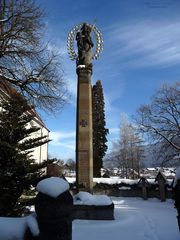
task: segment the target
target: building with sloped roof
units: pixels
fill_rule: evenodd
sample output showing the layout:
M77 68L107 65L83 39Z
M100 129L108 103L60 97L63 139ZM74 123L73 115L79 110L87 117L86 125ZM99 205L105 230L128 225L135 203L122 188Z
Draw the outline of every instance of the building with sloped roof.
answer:
M34 115L33 116L33 120L31 121L29 126L27 124L27 128L28 127L35 126L39 128L38 132L32 133L31 137L33 138L33 133L35 137L47 136L49 139L49 131L47 127L45 125L43 121L37 112L36 112L34 107L30 105L29 108L28 114ZM47 143L33 149L33 151L31 154L33 159L35 159L37 163L41 163L43 161L48 159L48 143ZM16 89L11 86L10 83L3 80L4 81L0 81L0 97L3 98L8 98L8 95L13 92L11 91L16 91Z

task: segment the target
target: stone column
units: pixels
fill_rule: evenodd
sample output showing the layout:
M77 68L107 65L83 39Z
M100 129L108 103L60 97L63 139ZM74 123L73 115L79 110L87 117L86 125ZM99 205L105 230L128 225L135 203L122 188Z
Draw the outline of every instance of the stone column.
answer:
M77 165L76 174L76 179L78 190L82 190L92 192L93 184L93 154L92 131L92 88L91 83L92 67L90 66L86 67L85 65L79 65L77 68L78 81L77 104L77 109L76 132L76 167Z

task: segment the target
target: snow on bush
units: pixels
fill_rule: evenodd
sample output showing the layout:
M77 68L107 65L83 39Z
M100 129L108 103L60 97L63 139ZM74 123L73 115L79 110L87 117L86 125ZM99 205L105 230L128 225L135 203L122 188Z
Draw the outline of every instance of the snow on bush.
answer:
M100 206L107 205L111 205L112 203L111 199L108 196L104 195L93 195L87 192L80 192L74 196L74 204L77 205L91 205Z
M50 196L54 198L58 197L60 194L68 190L69 190L69 186L68 182L63 179L62 179L58 177L52 177L45 179L41 181L38 183L36 188L38 192L40 192Z
M22 240L24 239L24 235L28 226L34 236L39 236L39 230L37 221L35 215L30 215L27 217L0 217L0 239L3 240Z
M179 166L176 170L175 179L174 180L173 187L175 187L178 179L180 179L180 168Z

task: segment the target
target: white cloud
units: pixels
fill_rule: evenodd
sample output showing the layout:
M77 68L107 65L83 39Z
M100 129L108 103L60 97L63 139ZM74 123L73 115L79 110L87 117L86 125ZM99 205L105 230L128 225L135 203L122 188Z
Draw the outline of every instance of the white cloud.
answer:
M60 54L62 56L67 54L66 46L61 43L57 44L48 43L47 48L48 46L48 50L53 52L57 54Z
M71 147L67 146L69 147L65 146L54 146L50 145L49 148L49 154L51 158L54 158L55 157L59 159L67 160L69 158L73 158L74 160L75 156L75 150Z
M109 128L109 133L112 134L119 134L119 130L120 132L119 128Z
M77 89L77 78L78 77L69 75L68 77L67 75L67 81L68 91L70 92L71 96L71 103L74 107L76 105Z
M63 140L64 141L66 139L74 139L75 137L75 131L69 132L64 132L58 131L54 132L56 131L52 132L54 131L50 132L50 139L53 140L49 143L54 144L56 144Z
M113 81L111 78L112 84L108 85L108 89L106 90L104 90L105 109L107 115L108 113L112 114L112 112L119 112L119 108L116 108L113 103L118 100L123 96L125 88L125 81L121 75L119 81L113 82Z
M63 148L66 148L75 150L75 142L68 142L66 143L62 142L64 143L60 142L53 142L52 145L55 146L59 146Z
M69 58L67 54L67 50L66 46L63 41L57 40L55 44L48 43L48 49L56 54L60 54L58 55L62 58L60 59L62 66L63 72L63 76L64 80L66 83L67 89L70 96L70 98L68 98L68 103L69 103L74 106L76 105L77 87L77 75L76 77L74 66L75 64L69 60ZM70 64L71 63L73 64Z
M75 150L75 131L68 132L54 131L55 132L50 132L50 139L52 140L49 144L49 151L51 156L60 158L64 159L72 157L74 158Z
M113 54L116 55L116 62L118 58L121 62L122 60L122 65L126 66L127 65L132 67L153 66L168 66L178 64L180 63L180 21L176 21L168 22L171 20L163 21L154 20L149 21L140 19L142 20L138 22L131 22L126 24L122 24L114 26L109 34L111 35L110 39L113 49Z

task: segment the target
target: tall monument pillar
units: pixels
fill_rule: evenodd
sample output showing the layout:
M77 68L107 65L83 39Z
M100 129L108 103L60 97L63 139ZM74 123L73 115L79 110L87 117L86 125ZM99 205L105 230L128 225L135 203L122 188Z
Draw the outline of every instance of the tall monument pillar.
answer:
M92 111L92 88L91 83L92 69L93 67L91 61L98 58L100 53L102 50L102 36L100 32L95 25L90 24L86 23L81 23L83 24L76 25L70 32L68 36L67 46L69 55L72 60L76 60L76 72L78 77L77 86L77 106L76 129L76 182L78 190L82 190L91 192L93 188L93 140ZM95 46L91 38L91 34L93 31L96 39L96 48L93 54L91 50ZM75 38L77 43L77 53L75 52L74 47L74 42Z
M93 185L93 154L92 131L92 88L91 83L92 67L87 67L83 68L79 67L77 70L78 80L77 105L77 109L76 132L76 179L77 185L79 189L84 189L88 191L92 191Z

